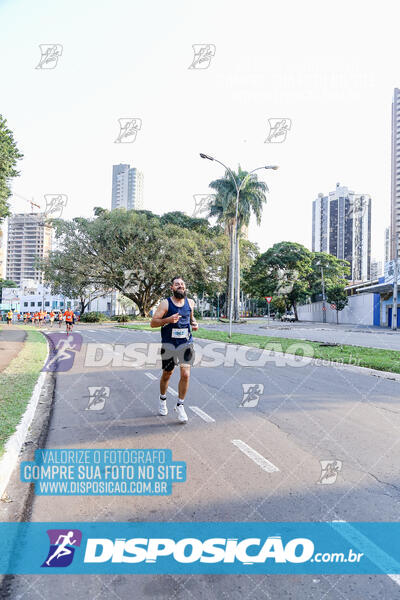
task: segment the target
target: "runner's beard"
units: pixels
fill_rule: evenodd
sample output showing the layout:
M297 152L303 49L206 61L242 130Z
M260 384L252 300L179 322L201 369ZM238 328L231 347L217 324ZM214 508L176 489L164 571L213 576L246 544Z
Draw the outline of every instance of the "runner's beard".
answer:
M177 299L182 299L186 297L186 291L175 290L173 294L173 296Z

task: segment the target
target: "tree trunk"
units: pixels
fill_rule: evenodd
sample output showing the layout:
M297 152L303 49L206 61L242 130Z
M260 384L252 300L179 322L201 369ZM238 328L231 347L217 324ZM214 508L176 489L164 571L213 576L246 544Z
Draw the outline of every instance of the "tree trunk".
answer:
M234 309L234 320L240 320L240 260L239 237L239 230L238 235L236 240L235 257L235 286Z
M339 312L340 311L336 310L337 316L337 325L338 323L338 318Z
M298 321L298 317L297 308L296 302L293 302L293 307L295 316L295 320Z
M227 306L228 310L227 313L227 317L230 318L231 312L231 301L232 281L232 277L235 257L234 244L234 224L231 224L229 228L230 242L230 253L229 272L228 285ZM232 313L232 319L234 316Z

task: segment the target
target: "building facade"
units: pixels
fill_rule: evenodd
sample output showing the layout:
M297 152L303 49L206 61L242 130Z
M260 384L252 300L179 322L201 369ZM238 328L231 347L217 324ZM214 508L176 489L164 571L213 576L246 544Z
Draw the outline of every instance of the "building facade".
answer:
M400 245L400 89L395 88L392 104L392 116L391 125L392 129L391 144L391 229L390 252L390 259L396 258L396 235L398 234Z
M112 186L112 204L111 209L122 208L129 210L133 209L138 210L143 209L144 181L143 173L139 171L135 168L131 168L129 164L113 165Z
M11 309L22 313L29 312L35 312L41 310L52 311L65 310L66 308L79 309L79 301L71 299L60 294L52 294L50 288L34 280L23 280L18 288L4 288L1 307L1 311Z
M37 267L36 260L45 258L51 249L52 241L52 227L45 220L44 213L24 213L20 214L11 215L8 219L7 254L6 261L6 278L13 281L19 286L23 280L27 279L35 281L39 283L43 283L43 273Z
M383 268L382 261L371 259L370 279L373 280L377 279L383 275Z
M385 228L384 237L384 264L386 264L390 259L390 227L386 227L388 228Z
M336 189L325 196L321 192L313 202L312 211L312 252L326 252L350 263L350 274L349 279L353 281L364 281L370 279L371 257L371 199L369 195L357 194L337 182Z

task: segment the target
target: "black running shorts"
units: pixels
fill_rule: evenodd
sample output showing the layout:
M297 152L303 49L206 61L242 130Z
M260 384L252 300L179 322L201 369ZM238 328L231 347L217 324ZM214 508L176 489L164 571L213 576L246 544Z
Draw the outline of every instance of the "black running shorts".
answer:
M169 372L173 370L175 366L180 365L192 365L195 357L195 353L193 344L185 344L181 346L175 347L171 344L162 344L161 349L162 369Z

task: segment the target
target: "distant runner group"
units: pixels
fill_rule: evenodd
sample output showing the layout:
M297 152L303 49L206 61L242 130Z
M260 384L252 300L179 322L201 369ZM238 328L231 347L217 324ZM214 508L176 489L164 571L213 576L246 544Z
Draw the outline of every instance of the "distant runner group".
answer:
M68 333L72 330L73 324L80 318L72 310L68 309L64 311L42 311L19 313L13 313L12 311L8 311L6 316L7 318L7 323L10 327L13 321L26 324L32 323L34 326L41 327L46 324L50 324L50 327L53 327L55 321L57 321L60 329L63 323L65 321L67 333Z

